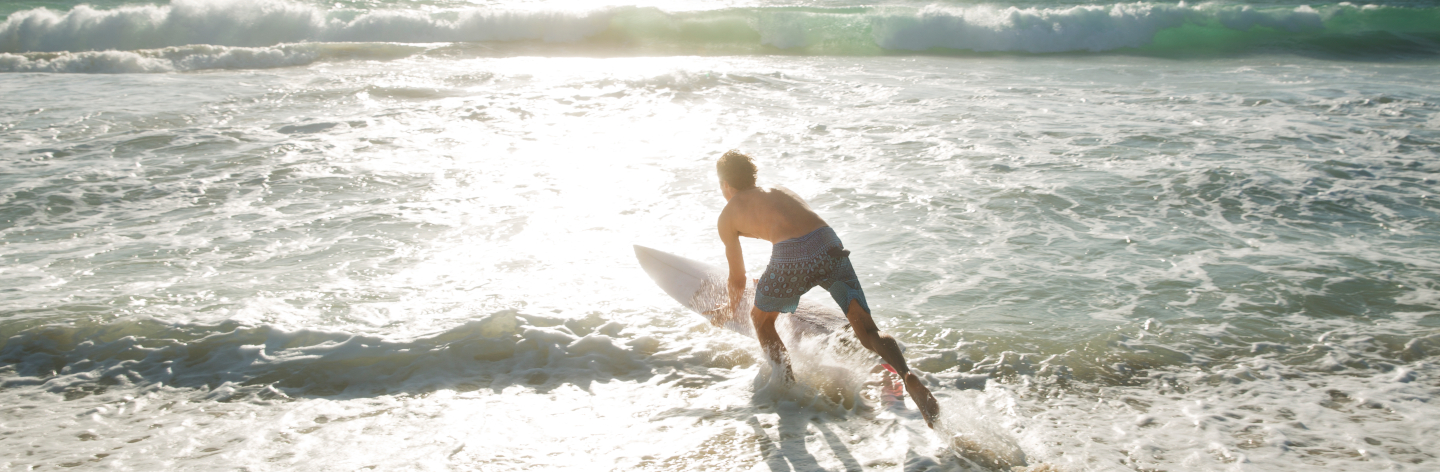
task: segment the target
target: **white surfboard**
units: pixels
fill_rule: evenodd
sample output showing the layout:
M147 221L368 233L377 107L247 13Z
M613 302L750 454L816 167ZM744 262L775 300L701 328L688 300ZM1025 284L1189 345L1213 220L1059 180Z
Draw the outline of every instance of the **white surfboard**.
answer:
M754 332L749 316L753 303L754 281L749 281L739 309L732 312L723 309L720 313L705 314L727 303L727 269L646 247L635 245L634 250L641 266L652 279L669 295L684 306L704 316L712 323L753 338ZM785 337L784 341L787 345L808 337L848 334L848 322L843 313L835 305L816 302L802 298L797 311L777 319L777 330ZM728 316L733 312L738 316Z

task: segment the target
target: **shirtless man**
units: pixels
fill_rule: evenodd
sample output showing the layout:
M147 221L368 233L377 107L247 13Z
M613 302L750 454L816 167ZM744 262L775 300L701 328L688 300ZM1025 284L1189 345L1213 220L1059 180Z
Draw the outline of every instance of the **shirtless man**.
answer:
M768 240L774 244L768 266L757 282L755 301L751 316L757 337L770 359L784 370L787 379L794 380L786 349L774 327L779 312L794 313L801 295L816 285L826 289L845 313L858 340L866 348L877 354L902 377L906 389L931 428L939 408L938 403L923 383L908 367L895 339L879 331L873 320L857 277L838 236L798 195L784 188L760 188L755 185L757 169L749 156L733 150L724 154L717 163L720 186L727 203L718 220L719 235L725 246L729 266L728 305L719 309L739 306L747 281L739 236Z

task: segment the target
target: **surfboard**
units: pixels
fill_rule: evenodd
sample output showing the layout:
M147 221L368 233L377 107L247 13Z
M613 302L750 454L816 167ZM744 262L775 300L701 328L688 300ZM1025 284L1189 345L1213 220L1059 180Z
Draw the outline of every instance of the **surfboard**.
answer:
M754 280L749 281L739 309L732 312L728 310L713 311L727 303L727 289L728 269L647 247L635 245L634 249L640 265L664 292L687 308L701 315L713 324L747 336L754 337L754 330L749 316L754 300ZM777 319L777 328L787 345L805 338L843 334L849 329L848 321L838 307L802 298L797 311Z
M634 248L639 263L646 273L672 298L687 308L699 314L712 324L754 338L753 326L749 314L752 308L755 286L754 280L747 281L747 286L738 311L714 310L727 303L727 289L728 269L636 244ZM777 318L776 328L786 346L794 346L803 340L835 336L836 343L828 344L833 348L845 351L864 351L849 333L849 322L837 306L802 298L796 312ZM888 408L905 409L903 387L893 368L881 362L873 373L881 375L880 403Z

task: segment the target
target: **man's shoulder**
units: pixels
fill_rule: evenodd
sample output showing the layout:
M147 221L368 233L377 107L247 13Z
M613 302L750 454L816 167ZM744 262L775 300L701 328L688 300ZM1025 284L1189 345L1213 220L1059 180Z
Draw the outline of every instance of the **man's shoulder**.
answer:
M789 189L778 187L758 187L750 191L741 192L731 199L721 211L722 220L728 213L732 217L739 218L743 215L792 207L795 202L803 206L807 206L804 200Z
M782 202L792 202L801 204L802 206L807 205L804 199L794 192L787 188L781 186L767 187L763 199L770 205L776 205Z
M782 186L774 186L770 187L757 187L754 192L746 192L749 199L756 200L767 201L785 199L800 199L798 195L789 189Z
M728 225L734 225L735 219L741 217L741 215L747 211L746 208L753 205L746 202L739 198L731 198L722 208L717 219L717 224L723 226Z

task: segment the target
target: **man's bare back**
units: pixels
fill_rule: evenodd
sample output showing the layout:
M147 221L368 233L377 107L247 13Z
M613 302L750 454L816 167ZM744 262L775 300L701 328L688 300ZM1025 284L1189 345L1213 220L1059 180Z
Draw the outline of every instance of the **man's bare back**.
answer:
M782 187L766 188L759 187L746 190L736 191L721 213L718 224L722 231L732 230L739 236L761 239L774 243L802 236L827 225L809 206L804 200L793 192Z

